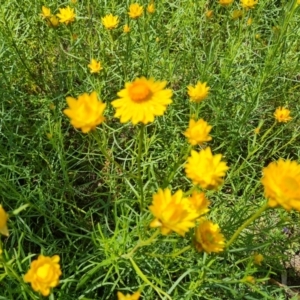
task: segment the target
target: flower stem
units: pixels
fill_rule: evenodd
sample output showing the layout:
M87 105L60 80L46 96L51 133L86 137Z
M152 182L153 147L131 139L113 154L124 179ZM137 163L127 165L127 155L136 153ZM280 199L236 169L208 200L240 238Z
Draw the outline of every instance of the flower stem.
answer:
M150 245L155 239L159 234L160 232L159 228L158 230L156 230L150 238L144 241L143 240L139 240L135 247L128 253L121 256L124 258L128 258L132 257L132 256L137 250L138 249L144 246Z
M143 186L142 173L141 162L143 146L144 134L144 125L143 123L140 127L139 137L138 152L137 162L138 166L138 180L140 191L140 208L141 212L143 211L144 207L144 195Z
M251 223L259 217L268 207L268 203L265 203L259 210L243 223L236 231L226 245L226 248L230 248L229 247L237 238L243 229L244 229Z
M144 282L148 284L161 296L161 294L165 296L168 299L172 300L172 298L165 292L151 282L149 280L146 276L137 265L133 259L132 257L129 257L131 263L134 269L138 275Z

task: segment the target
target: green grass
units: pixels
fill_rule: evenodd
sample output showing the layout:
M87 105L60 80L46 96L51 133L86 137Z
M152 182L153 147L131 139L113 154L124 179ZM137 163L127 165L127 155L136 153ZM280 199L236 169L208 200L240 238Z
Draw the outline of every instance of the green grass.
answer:
M148 226L153 218L148 208L158 188L191 190L192 184L185 176L184 165L190 147L183 135L191 115L196 114L212 125L212 141L208 143L214 153L222 153L230 168L221 189L206 194L212 203L209 218L218 223L227 240L265 201L260 181L262 168L278 158L298 160L299 150L300 43L299 8L293 8L295 1L260 0L254 10L244 11L244 17L235 21L231 18L233 10L240 9L239 0L227 8L219 6L218 1L190 0L157 1L155 14L130 21L127 12L130 1L78 1L77 5L58 1L3 0L0 9L0 203L10 215L9 226L10 236L1 238L3 252L0 264L0 299L42 299L21 279L39 253L49 256L60 255L63 274L58 287L54 288L50 299L116 299L116 292L131 293L142 288L142 299L286 299L284 289L269 282L269 277L279 281L288 252L293 254L299 250L299 214L281 209L269 210L243 231L231 248L219 254L198 253L192 248L183 250L192 243L193 229L183 238L175 234L159 236L155 242L138 249L130 259L126 255L140 240L147 240L155 231ZM173 91L173 101L164 115L145 127L141 163L145 210L140 212L140 190L138 178L138 140L139 126L119 123L110 104L124 84L140 76L153 77L157 80L166 80ZM62 111L67 105L64 98L95 90L106 104L106 120L94 133L84 134L74 129ZM53 14L66 5L75 7L77 17L74 23L50 29L40 16L42 5L50 7ZM189 102L186 86L206 81L211 88L209 98L198 105ZM273 114L278 105L290 108L293 120L287 124L278 123L269 131L274 122ZM101 17L110 13L120 16L120 26L110 33L101 25ZM90 74L88 67L91 57L100 60L104 69L97 75ZM256 251L265 256L262 266L253 266L251 258ZM245 276L255 276L255 286L242 281ZM214 11L213 19L207 19L204 14L209 8ZM124 34L122 28L129 21L131 34ZM252 132L259 124L263 124L259 136ZM289 280L294 284L300 278L290 275ZM286 226L291 232L288 236L282 231ZM246 26L249 17L253 19L252 26ZM140 0L145 8L149 2ZM16 210L27 203L26 209Z

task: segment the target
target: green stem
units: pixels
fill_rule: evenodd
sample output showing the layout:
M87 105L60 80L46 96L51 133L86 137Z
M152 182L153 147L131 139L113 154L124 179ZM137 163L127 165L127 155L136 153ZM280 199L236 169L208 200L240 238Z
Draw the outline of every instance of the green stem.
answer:
M122 255L123 258L129 259L137 250L138 249L144 246L150 245L155 239L159 234L160 232L159 228L158 230L156 230L150 238L144 241L140 240L138 242L136 245L129 253Z
M143 186L142 173L141 162L143 146L144 134L144 125L143 123L140 127L139 137L138 152L137 162L138 166L138 180L140 191L140 208L141 212L143 211L144 207L144 195Z
M261 141L262 143L267 136L273 129L277 123L276 120L271 127L265 132L261 139Z
M165 292L158 287L156 286L152 283L149 280L146 276L140 269L135 262L132 257L129 257L129 259L134 269L138 275L144 282L148 284L161 296L161 294L165 296L168 299L172 300L172 298Z
M259 217L268 207L268 203L265 203L259 210L243 223L236 231L226 245L226 248L230 248L229 247L237 238L241 232L243 230L251 223Z

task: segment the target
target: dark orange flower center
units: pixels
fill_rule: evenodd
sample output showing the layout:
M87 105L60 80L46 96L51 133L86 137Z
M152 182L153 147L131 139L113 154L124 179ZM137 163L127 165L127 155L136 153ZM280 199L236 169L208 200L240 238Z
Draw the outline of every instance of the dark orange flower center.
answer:
M132 101L133 100L135 102L142 102L148 100L152 93L150 89L146 83L142 82L135 82L130 86L129 91L129 95Z

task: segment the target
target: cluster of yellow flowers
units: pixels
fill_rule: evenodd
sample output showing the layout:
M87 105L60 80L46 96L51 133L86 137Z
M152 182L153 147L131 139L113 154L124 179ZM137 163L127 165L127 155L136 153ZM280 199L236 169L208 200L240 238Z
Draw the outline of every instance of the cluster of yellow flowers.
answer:
M254 8L254 7L258 2L258 0L241 0L241 5L243 8L250 9ZM219 4L223 6L227 6L232 4L234 0L219 0Z
M66 8L59 8L59 13L55 15L57 16L51 14L51 9L44 6L42 8L42 16L47 22L49 26L56 27L60 24L58 23L64 23L67 25L70 23L74 22L75 20L76 15L74 11L74 8L70 8L68 5Z

